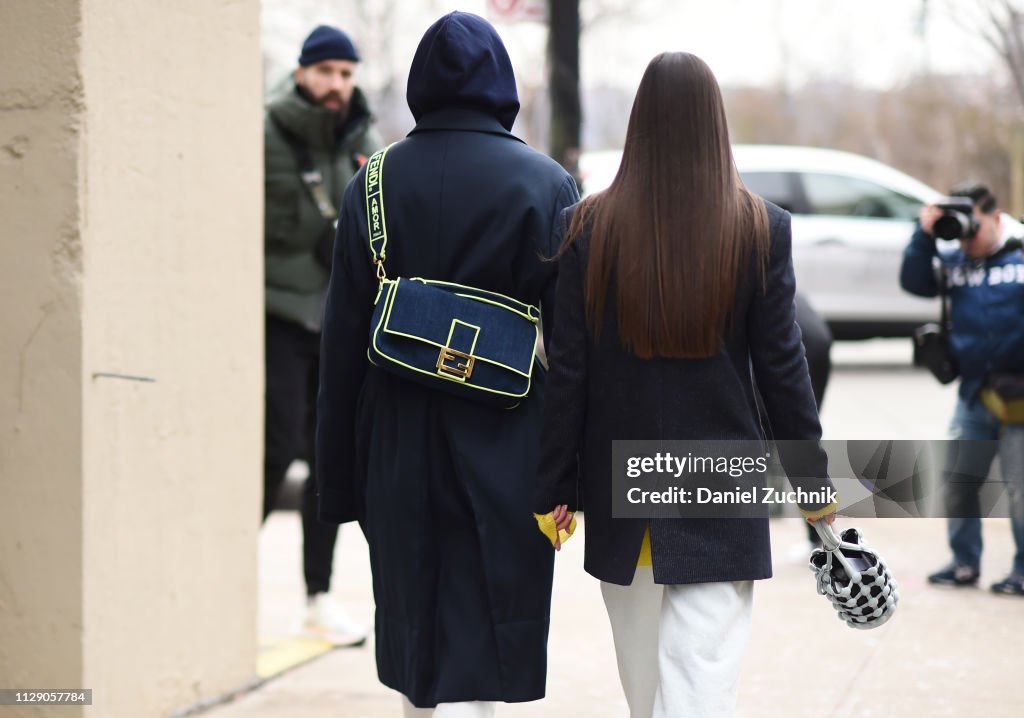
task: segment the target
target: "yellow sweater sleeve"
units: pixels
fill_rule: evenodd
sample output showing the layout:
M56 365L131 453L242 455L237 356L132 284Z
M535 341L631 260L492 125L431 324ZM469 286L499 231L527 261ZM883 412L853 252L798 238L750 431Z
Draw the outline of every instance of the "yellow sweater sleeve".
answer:
M538 528L549 540L554 547L555 543L555 534L556 530L555 521L551 512L544 514L534 514L534 517L537 522ZM577 523L574 515L568 528L560 531L559 536L560 542L564 544L573 533L575 531Z
M810 519L819 519L838 510L839 506L838 501L835 501L826 506L814 511L809 511L799 507L798 508L803 516Z

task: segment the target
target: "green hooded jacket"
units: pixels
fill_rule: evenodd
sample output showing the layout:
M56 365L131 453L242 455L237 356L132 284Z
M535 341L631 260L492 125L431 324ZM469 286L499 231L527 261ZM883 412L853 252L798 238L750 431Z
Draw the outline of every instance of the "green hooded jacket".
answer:
M321 329L324 298L330 271L316 256L316 247L331 225L322 215L309 189L301 179L298 159L284 132L299 140L306 148L313 163L322 176L325 188L335 208L340 206L346 185L366 159L383 145L373 126L366 98L358 88L354 90L345 124L339 130L334 111L310 103L296 88L268 104L265 132L265 296L267 313L317 332Z

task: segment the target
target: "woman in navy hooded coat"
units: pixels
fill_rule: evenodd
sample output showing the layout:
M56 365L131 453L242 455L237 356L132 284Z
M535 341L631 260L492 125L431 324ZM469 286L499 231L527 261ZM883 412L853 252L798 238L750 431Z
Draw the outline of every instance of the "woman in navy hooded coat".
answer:
M536 472L544 378L537 368L531 394L516 410L499 410L453 397L405 380L369 364L366 353L377 280L368 247L363 170L350 183L343 204L324 321L316 457L321 520L337 524L358 519L369 544L376 609L376 656L380 680L422 709L448 703L537 700L544 695L553 552L531 516L531 498ZM389 149L382 175L389 243L386 264L388 275L445 280L498 292L541 306L544 328L550 327L556 265L542 260L556 252L556 219L579 198L572 178L558 165L509 133L519 108L512 66L499 36L487 22L473 14L451 13L434 24L421 41L410 70L407 99L417 124L408 137ZM487 716L494 706L479 706Z

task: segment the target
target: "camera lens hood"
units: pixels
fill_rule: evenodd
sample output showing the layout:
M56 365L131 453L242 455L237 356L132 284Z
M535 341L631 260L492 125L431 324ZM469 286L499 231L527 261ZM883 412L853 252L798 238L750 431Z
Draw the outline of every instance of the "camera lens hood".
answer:
M966 197L948 197L934 205L943 211L942 215L935 221L932 232L934 237L947 241L970 238L975 235L980 225L974 215L972 199Z

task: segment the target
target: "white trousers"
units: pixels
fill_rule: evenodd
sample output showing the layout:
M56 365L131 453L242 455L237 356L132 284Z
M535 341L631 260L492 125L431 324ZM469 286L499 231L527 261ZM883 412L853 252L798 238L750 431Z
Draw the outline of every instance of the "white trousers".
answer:
M631 586L623 586L602 582L601 589L611 624L620 678L630 711L630 718L720 718L734 715L741 663L748 639L753 599L753 581L667 585L654 584L652 567L637 567Z
M403 694L402 699L404 718L494 718L497 703L480 701L449 703L439 703L436 708L416 708Z

